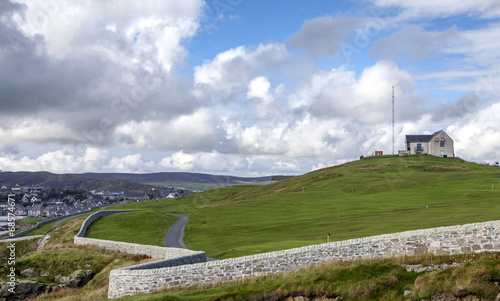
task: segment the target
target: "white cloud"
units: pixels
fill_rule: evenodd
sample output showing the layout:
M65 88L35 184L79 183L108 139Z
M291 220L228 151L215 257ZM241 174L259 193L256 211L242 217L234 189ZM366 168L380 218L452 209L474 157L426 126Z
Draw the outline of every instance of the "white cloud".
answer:
M131 64L135 61L152 63L146 56L156 58L167 71L181 59L185 57L186 51L181 41L191 37L195 34L199 26L198 21L201 16L204 3L200 0L174 1L168 1L148 0L139 2L135 1L91 1L77 2L73 1L37 0L33 1L17 0L27 6L27 11L24 19L19 14L16 19L22 31L30 36L42 34L47 44L47 51L51 56L62 57L75 53L84 53L88 52L97 53L113 61Z
M248 86L247 98L252 99L252 98L256 98L260 100L265 104L268 104L274 101L274 100L273 96L269 94L269 91L271 87L271 85L269 81L266 77L262 76L260 76L251 80Z
M88 147L82 156L75 154L74 150L69 148L63 148L55 151L51 151L34 158L26 156L19 158L12 156L6 156L0 157L0 164L3 170L26 171L47 171L60 174L65 173L69 173L81 171L90 171L101 170L103 165L107 162L108 152L104 150L100 150L92 147Z
M121 147L139 149L153 149L180 150L193 151L216 147L218 143L217 136L216 123L210 111L202 108L190 115L181 115L170 120L148 120L139 122L131 121L116 128L114 134L115 138Z
M289 105L292 110L307 109L313 114L325 118L351 118L362 122L374 124L388 120L391 106L391 92L392 86L396 87L398 96L408 97L413 92L413 79L409 73L398 68L395 63L388 61L378 61L375 65L365 68L358 79L353 71L349 71L344 67L327 71L319 71L299 86L296 92L289 97ZM414 102L408 105L408 100L399 98L401 114L418 111L419 104Z
M135 172L144 172L148 164L147 164L142 161L142 154L133 154L135 155L130 155L119 158L115 157L111 158L107 164L101 169L116 172L130 173Z
M500 103L496 103L473 114L470 114L465 118L449 126L446 130L455 142L455 153L462 158L469 160L476 160L494 162L500 161L500 124L497 119L500 115Z
M26 142L40 142L42 143L60 139L65 140L70 140L70 137L74 136L74 132L63 125L59 123L38 118L5 118L3 121L3 127L0 127L0 141L3 143Z
M438 1L430 0L412 1L390 0L372 0L373 3L379 6L386 7L399 7L405 9L398 18L403 19L431 18L434 17L444 17L461 14L475 14L487 18L497 17L500 16L500 3L495 0L464 0L460 1L450 0L444 0Z
M271 69L277 71L281 68L285 68L285 63L289 57L289 55L284 45L277 43L269 43L267 44L260 44L257 48L252 49L242 46L228 50L219 54L211 61L207 62L200 66L195 66L194 77L195 93L202 99L223 99L233 97L242 88L247 86L250 78L261 71Z

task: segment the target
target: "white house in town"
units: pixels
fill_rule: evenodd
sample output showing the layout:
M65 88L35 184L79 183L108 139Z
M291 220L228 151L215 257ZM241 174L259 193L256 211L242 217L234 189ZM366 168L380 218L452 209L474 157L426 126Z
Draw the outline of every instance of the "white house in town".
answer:
M416 154L427 154L435 156L445 157L455 157L454 150L454 143L453 139L449 136L442 130L441 130L431 135L406 135L405 142L406 150L405 152L411 155Z

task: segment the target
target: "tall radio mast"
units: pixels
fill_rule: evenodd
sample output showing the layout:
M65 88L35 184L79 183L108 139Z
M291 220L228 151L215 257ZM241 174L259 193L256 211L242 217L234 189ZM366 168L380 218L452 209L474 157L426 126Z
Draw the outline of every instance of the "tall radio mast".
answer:
M394 156L395 152L395 124L394 111L395 113L394 104L394 86L392 86L392 145L392 153Z

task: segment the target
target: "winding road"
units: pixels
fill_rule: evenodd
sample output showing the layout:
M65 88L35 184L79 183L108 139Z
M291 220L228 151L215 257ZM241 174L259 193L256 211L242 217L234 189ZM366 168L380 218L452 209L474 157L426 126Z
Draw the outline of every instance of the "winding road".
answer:
M183 242L184 232L185 226L187 222L189 219L187 216L175 214L167 214L170 215L179 217L179 220L170 228L165 239L165 245L168 247L172 247L179 248L188 249L184 243Z
M187 249L189 250L183 242L184 232L185 226L190 217L182 215L174 214L167 214L170 215L179 217L179 219L169 230L165 239L165 246L170 247ZM211 258L206 257L207 261L215 261L219 259Z

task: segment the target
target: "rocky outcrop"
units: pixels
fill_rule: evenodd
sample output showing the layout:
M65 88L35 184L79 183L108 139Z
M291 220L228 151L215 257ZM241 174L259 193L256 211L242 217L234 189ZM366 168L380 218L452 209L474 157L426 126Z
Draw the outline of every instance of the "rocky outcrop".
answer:
M91 270L77 270L70 275L70 279L68 283L68 286L72 288L77 288L85 286L89 281L93 278L94 274Z
M35 271L33 267L30 267L30 268L23 270L20 272L21 276L25 277L26 278L30 278L39 276L39 273Z
M15 285L14 290L8 290L12 287L7 282L0 282L0 300L12 301L23 300L28 300L34 298L43 293L50 293L55 292L61 289L70 288L79 288L84 286L93 278L94 274L91 270L78 270L66 277L59 275L55 277L55 282L62 282L62 284L48 285L33 281L25 280L20 281ZM39 275L31 267L20 272L26 275ZM35 277L33 276L24 276L27 277Z
M10 285L7 283L1 283L0 286L1 287L0 292L0 299L4 298L3 299L7 301L22 300L26 300L34 298L45 291L45 286L39 282L31 281L27 281L23 280L16 284L15 289L14 287L14 292L9 291Z

